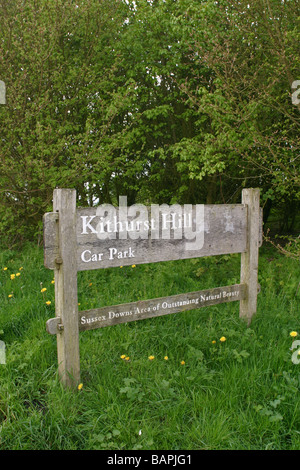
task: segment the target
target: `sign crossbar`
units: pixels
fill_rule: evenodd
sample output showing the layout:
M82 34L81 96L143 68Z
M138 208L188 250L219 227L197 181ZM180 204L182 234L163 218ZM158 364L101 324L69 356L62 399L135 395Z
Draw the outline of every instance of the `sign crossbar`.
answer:
M242 284L233 285L175 295L115 305L86 310L79 312L79 331L83 331L116 325L122 323L141 320L169 314L173 314L227 302L246 300L246 285ZM47 320L47 330L49 334L57 334L62 324L55 318Z

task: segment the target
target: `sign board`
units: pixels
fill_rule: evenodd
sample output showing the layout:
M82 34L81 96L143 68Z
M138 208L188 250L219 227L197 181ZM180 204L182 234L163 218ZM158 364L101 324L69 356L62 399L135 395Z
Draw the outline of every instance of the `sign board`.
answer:
M57 335L59 373L64 383L69 386L75 386L80 380L79 332L199 308L225 302L240 301L240 316L245 318L249 324L256 309L258 286L257 282L258 250L262 242L262 213L259 207L259 189L244 189L241 204L227 205L152 205L148 207L139 204L128 207L126 198L121 198L119 208L106 204L93 208L76 208L76 191L68 189L55 189L53 199L54 211L44 215L44 266L55 271L55 291L56 317L47 321L47 332ZM237 284L172 296L129 303L78 312L77 287L77 272L80 271L191 258L224 254L241 252L241 283Z
M149 208L145 207L146 214L140 219L129 214L125 222L126 213L121 216L119 208L115 208L108 220L103 221L104 217L99 214L105 213L105 209L100 206L101 210L94 208L78 209L76 213L76 262L78 271L156 262L232 253L240 253L246 251L246 235L247 213L245 205L202 205L186 207L161 205L153 205ZM58 239L56 233L56 216L49 212L44 219L46 232L55 236L45 238L45 266L51 269L55 269L55 260L58 253ZM200 220L196 228L196 219L197 215ZM141 230L133 230L137 225ZM107 228L112 231L107 232Z

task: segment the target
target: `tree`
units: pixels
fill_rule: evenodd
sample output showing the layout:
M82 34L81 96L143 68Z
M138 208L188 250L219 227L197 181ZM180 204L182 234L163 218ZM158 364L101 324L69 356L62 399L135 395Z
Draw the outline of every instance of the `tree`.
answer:
M1 108L0 192L1 196L0 213L2 242L5 236L12 244L16 238L32 238L41 225L43 213L51 207L52 193L56 186L77 187L80 201L86 202L93 182L89 175L97 152L98 170L105 174L109 165L100 148L120 107L120 93L115 93L113 77L119 61L114 48L114 44L124 21L127 10L120 1L97 0L65 1L44 0L34 1L13 0L0 2L1 39L0 44L0 75L5 81L7 89L7 106ZM123 96L130 92L130 85L125 84L122 90Z
M211 123L211 131L206 136L206 150L214 161L222 163L217 170L220 176L236 181L240 187L251 184L262 188L262 196L264 203L274 202L283 208L282 220L291 228L300 199L299 152L299 130L300 122L299 107L294 106L291 99L292 84L298 78L300 57L299 48L299 32L300 10L298 1L256 0L249 2L241 0L201 2L191 16L193 30L190 43L196 61L210 69L209 79L206 83L200 82L196 92L187 85L184 89L200 114L207 116ZM289 215L289 225L285 216ZM230 165L233 161L235 169Z
M14 0L10 2L0 0L0 77L7 84L7 105L0 108L1 121L0 178L0 228L2 241L34 237L40 230L43 212L51 209L52 192L56 186L76 188L80 206L108 202L118 203L118 195L127 195L129 204L136 202L196 203L239 202L241 189L246 186L259 186L262 190L262 198L266 210L276 204L282 211L282 224L291 230L299 201L299 109L291 101L291 87L297 79L299 56L299 31L294 24L300 17L298 0L255 0L249 4L243 0L205 0L198 2L191 0L78 0Z

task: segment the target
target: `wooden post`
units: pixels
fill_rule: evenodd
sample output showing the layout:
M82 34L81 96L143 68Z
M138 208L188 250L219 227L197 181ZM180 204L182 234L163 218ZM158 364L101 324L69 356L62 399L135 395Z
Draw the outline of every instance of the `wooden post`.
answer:
M77 387L80 381L80 365L79 342L77 280L76 247L76 190L70 189L54 189L53 204L54 211L58 213L58 256L55 260L55 270L54 268L55 282L56 315L59 319L58 324L57 342L58 368L60 378L63 384L71 388Z
M258 262L259 240L260 200L260 190L251 188L242 190L242 203L247 205L247 251L241 254L241 284L245 284L247 286L246 295L246 299L240 301L240 317L245 319L249 327L252 317L256 313L258 286Z

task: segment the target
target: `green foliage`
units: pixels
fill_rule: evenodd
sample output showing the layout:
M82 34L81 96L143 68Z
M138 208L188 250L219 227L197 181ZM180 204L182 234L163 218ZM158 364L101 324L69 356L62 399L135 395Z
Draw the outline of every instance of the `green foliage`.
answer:
M191 45L196 63L200 66L204 63L210 70L209 81L200 84L196 92L187 85L186 90L194 104L198 107L199 113L205 114L211 123L211 132L206 136L205 152L213 156L216 163L219 156L223 166L217 166L216 170L220 173L230 174L233 179L239 177L246 185L249 178L263 189L263 199L292 200L295 206L299 205L299 189L300 185L298 156L299 150L299 109L291 102L291 85L297 78L299 58L298 40L300 35L295 26L299 18L299 3L257 0L250 2L235 0L229 3L208 1L200 4L196 13L192 18L193 28ZM231 169L231 162L238 167L238 171Z
M123 81L124 88L115 89L112 79L119 62L114 46L115 35L125 19L122 4L114 5L110 2L90 0L86 2L60 1L23 2L18 0L10 3L1 2L1 46L0 73L7 85L7 105L1 107L1 155L0 159L1 221L1 233L13 244L16 235L22 238L29 238L36 235L44 212L50 209L53 189L57 186L76 187L81 201L86 201L89 196L85 183L95 184L89 176L92 170L98 173L98 181L105 181L108 163L103 157L107 133L111 131L111 123L122 106L127 107L126 97L130 92L133 83Z
M1 131L0 170L0 225L1 243L10 246L25 240L41 240L42 215L52 209L52 194L55 187L76 187L79 205L84 206L104 202L117 203L119 195L127 195L129 205L135 202L180 203L210 203L239 202L242 187L253 186L261 187L263 204L272 205L282 223L278 231L292 232L297 226L296 216L299 205L299 109L291 103L291 84L297 78L299 59L299 32L297 26L300 16L298 2L262 1L211 1L137 0L133 2L102 0L63 1L45 0L16 0L9 2L0 0L0 77L6 84L7 104L0 107Z

